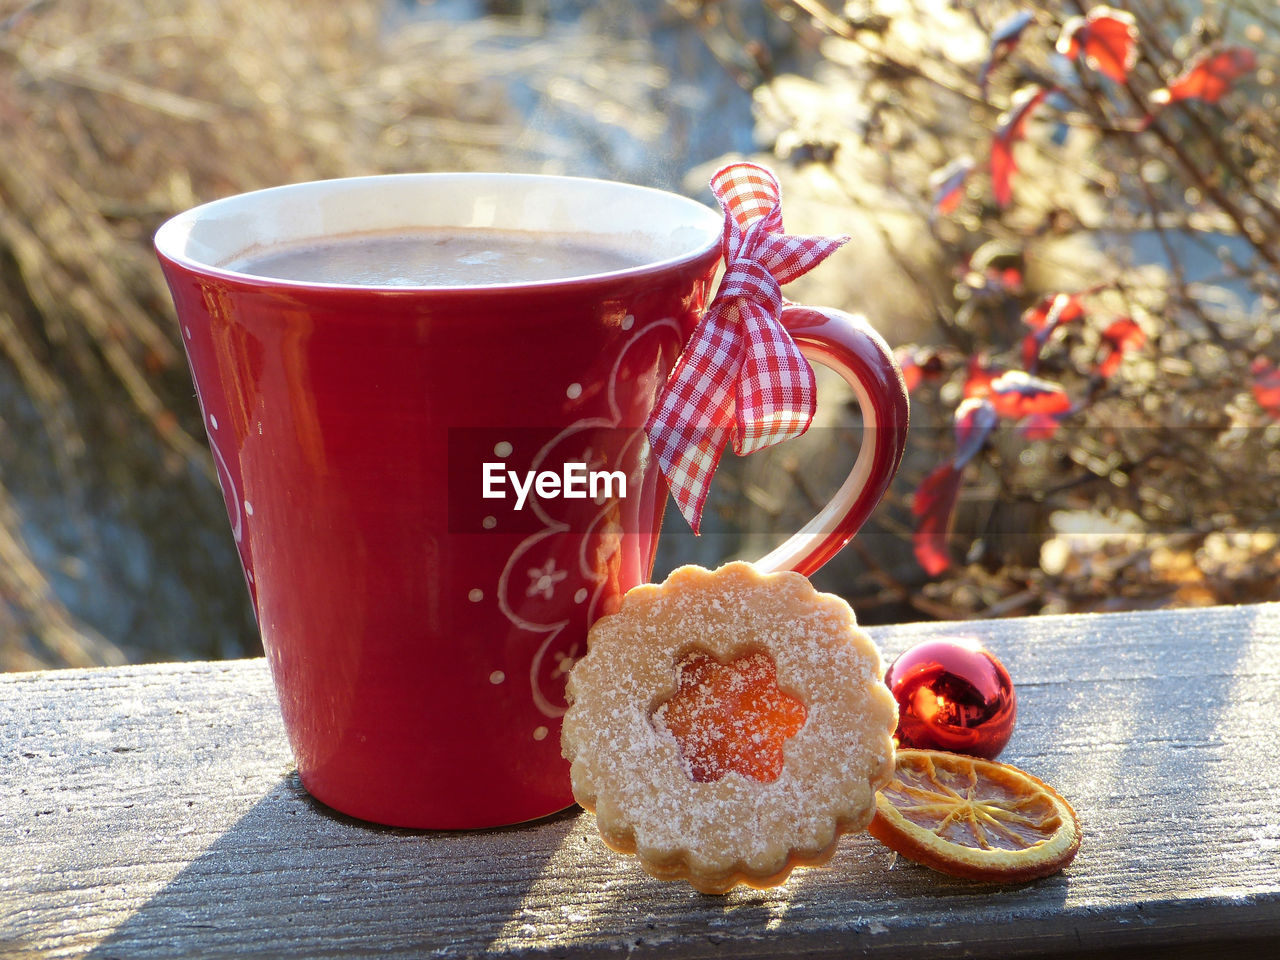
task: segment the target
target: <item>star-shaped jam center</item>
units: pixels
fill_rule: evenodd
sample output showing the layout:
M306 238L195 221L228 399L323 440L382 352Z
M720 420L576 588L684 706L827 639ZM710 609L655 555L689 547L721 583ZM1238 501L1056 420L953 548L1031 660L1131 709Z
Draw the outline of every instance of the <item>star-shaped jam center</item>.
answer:
M765 652L753 652L724 664L704 652L694 652L683 657L676 665L677 691L653 711L652 719L656 729L669 731L675 738L688 775L696 782L716 782L732 771L766 784L778 780L783 768L783 743L802 729L808 714L805 703L779 689L775 661Z

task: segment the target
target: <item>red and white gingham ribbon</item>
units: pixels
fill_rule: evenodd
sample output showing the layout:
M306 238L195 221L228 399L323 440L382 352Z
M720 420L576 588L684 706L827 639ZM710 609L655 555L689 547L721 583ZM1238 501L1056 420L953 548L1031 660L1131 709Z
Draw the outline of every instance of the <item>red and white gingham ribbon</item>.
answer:
M676 364L645 426L649 440L682 514L697 534L707 493L727 439L731 439L736 454L744 455L804 433L814 416L816 393L813 371L779 318L784 301L779 287L812 269L849 238L784 235L779 184L769 171L755 164L737 163L718 171L710 185L726 214L722 248L726 270L714 298Z

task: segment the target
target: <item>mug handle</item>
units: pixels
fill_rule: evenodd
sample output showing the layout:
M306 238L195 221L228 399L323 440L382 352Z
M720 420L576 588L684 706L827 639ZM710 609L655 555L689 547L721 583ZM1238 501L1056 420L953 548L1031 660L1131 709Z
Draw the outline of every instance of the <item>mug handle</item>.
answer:
M807 524L754 565L764 572L792 570L808 576L820 568L848 543L881 500L902 460L909 424L909 399L902 373L887 343L864 318L837 310L787 304L781 312L781 320L805 357L838 372L854 391L863 419L861 448L849 475L833 497Z

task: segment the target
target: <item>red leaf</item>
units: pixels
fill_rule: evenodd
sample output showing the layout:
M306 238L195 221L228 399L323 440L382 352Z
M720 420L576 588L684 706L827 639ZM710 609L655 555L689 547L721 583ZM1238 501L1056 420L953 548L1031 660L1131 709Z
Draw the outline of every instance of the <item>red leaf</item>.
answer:
M913 548L917 560L930 576L937 576L949 567L951 562L946 545L948 531L961 483L961 470L981 448L999 420L991 401L979 398L968 398L959 405L954 416L956 450L952 458L934 469L923 481L913 497L912 514L920 519L913 536Z
M1168 104L1185 100L1200 100L1206 103L1215 104L1230 91L1238 78L1256 69L1256 54L1252 49L1243 47L1230 47L1215 53L1207 50L1165 88L1152 93L1150 99L1157 104Z
M1263 357L1257 357L1251 365L1252 381L1252 390L1256 401L1270 416L1280 419L1280 369Z
M934 350L928 347L920 348L903 347L895 351L895 356L902 371L908 392L914 391L921 382L938 380L946 370L942 357Z
M990 394L992 382L1006 371L998 365L987 364L985 360L978 357L974 357L969 360L966 382L964 386L963 393L964 398L979 397L985 397Z
M964 187L975 163L970 156L960 156L930 176L930 186L932 194L933 213L944 216L949 215L957 209L964 196Z
M1098 373L1102 378L1107 379L1114 375L1119 368L1124 352L1142 347L1146 342L1146 335L1134 320L1128 317L1121 317L1112 322L1102 333L1102 358L1099 364Z
M1045 297L1035 306L1025 311L1022 317L1023 322L1032 328L1033 332L1025 337L1022 343L1022 357L1024 369L1032 373L1037 366L1041 350L1051 337L1058 326L1079 320L1084 317L1084 308L1079 295L1060 293Z
M931 576L938 576L952 564L946 545L948 531L960 488L961 472L950 460L935 468L923 481L913 497L912 513L920 519L912 538L914 553L922 568Z
M1018 429L1027 440L1053 439L1061 423L1061 416L1043 413L1036 413L1024 418Z
M1034 306L1023 313L1021 321L1035 330L1040 330L1047 326L1052 327L1081 319L1084 315L1084 309L1080 295L1059 293L1044 297Z
M1012 142L997 136L992 143L990 161L993 195L998 205L1003 208L1008 206L1012 198L1011 177L1017 168L1011 152Z
M1124 84L1137 59L1138 31L1136 21L1131 14L1103 6L1092 8L1084 17L1073 17L1066 22L1057 42L1057 51L1070 59L1077 59L1082 53L1087 65L1119 84Z
M968 398L961 402L954 415L954 427L956 439L956 451L951 461L957 469L962 468L981 448L987 437L997 424L998 418L995 408L990 401L984 398Z
M1032 84L1017 91L1013 97L1010 109L999 119L996 132L992 141L990 163L994 198L1000 207L1007 207L1012 198L1011 176L1018 169L1012 153L1014 144L1025 137L1026 122L1030 115L1047 96L1048 91L1038 85Z
M1019 293L1022 289L1023 278L1021 270L1016 267L1010 267L996 272L991 277L993 287L1013 293Z
M1107 348L1098 367L1098 375L1104 379L1108 379L1114 375L1118 370L1122 359L1122 350L1113 348Z
M1048 414L1065 413L1071 410L1071 400L1061 386L1029 375L1023 371L1011 370L1002 374L990 384L991 394L990 399L997 413L1006 419L1018 419L1035 414Z
M1034 20L1034 15L1028 11L1021 11L1008 17L995 27L991 35L988 55L979 72L978 82L985 97L990 73L1004 62L1017 46L1025 29Z
M920 366L912 360L900 360L899 365L903 375L903 379L908 393L913 392L919 385L923 378Z
M1026 335L1023 339L1021 347L1021 355L1023 367L1030 372L1034 372L1038 365L1039 355L1047 336L1042 338L1041 332L1034 332Z

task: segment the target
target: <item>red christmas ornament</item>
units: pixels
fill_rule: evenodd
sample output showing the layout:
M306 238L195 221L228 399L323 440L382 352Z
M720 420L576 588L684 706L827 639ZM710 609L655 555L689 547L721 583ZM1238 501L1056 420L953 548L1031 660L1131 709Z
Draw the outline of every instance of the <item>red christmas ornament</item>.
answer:
M922 642L906 650L890 667L884 679L899 706L898 742L905 747L945 750L993 760L1003 750L1013 732L1016 716L1016 696L1010 676L998 659L975 640L943 639Z

